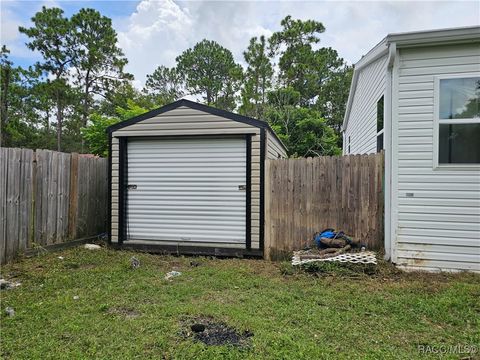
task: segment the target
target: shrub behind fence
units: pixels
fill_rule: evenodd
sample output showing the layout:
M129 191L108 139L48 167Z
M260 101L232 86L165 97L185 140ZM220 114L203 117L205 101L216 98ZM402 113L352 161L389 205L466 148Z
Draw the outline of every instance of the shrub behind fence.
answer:
M0 264L10 260L17 254L35 246L44 246L96 235L106 231L108 184L107 159L93 157L74 153L70 154L46 150L38 150L7 148L0 148Z

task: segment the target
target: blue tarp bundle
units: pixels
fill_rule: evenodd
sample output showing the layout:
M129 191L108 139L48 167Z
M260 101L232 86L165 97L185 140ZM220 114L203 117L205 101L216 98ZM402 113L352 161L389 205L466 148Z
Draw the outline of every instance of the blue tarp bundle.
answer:
M352 244L352 239L345 235L346 234L342 231L336 232L335 229L326 229L321 232L316 234L314 237L314 241L317 247L319 248L323 248L325 247L323 243L321 241L322 238L333 239L341 239L345 240L347 244Z

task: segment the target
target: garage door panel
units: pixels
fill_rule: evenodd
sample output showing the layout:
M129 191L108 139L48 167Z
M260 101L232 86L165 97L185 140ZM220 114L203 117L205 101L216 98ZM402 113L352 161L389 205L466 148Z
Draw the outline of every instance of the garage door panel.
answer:
M178 234L164 231L158 234L154 240L156 244L159 241L163 241L168 242L177 241L181 243L187 243L193 246L201 246L201 243L216 243L219 247L226 244L231 244L244 245L241 241L242 237L238 236L238 241L225 242L225 235L210 235L212 234L205 235L199 234L196 237L194 242L192 242L191 238L185 237L183 239L175 240L171 240L174 238L179 238ZM138 237L134 240L152 240L150 237L150 232L143 233L139 232Z
M244 138L215 139L150 139L128 140L128 183L137 187L128 191L127 200L127 239L136 240L175 241L190 243L212 242L222 244L246 244L246 192L239 189L239 185L246 185L246 142Z

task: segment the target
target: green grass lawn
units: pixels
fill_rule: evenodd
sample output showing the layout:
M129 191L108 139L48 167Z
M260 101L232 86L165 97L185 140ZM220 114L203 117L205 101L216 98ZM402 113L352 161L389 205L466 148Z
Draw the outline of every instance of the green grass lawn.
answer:
M19 288L1 291L1 354L5 359L174 359L208 359L217 358L240 359L322 359L335 358L366 359L463 358L469 354L439 354L419 352L418 346L478 346L480 342L480 276L471 274L403 274L386 264L381 265L378 272L372 275L330 268L331 272L316 274L294 271L285 264L255 260L170 257L103 249L95 251L77 248L27 259L2 268L1 276L23 282ZM248 330L254 334L246 347L208 346L181 335L188 320L200 316L207 316L223 322L241 332ZM163 278L169 270L179 270L183 274L169 282ZM131 269L129 261L133 254L142 262L139 269ZM5 307L13 307L17 314L8 318L4 312ZM201 263L196 267L189 265L192 260Z

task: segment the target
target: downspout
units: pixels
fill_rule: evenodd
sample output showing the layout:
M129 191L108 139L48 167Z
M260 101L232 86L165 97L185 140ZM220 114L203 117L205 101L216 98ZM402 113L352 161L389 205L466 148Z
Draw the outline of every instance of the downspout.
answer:
M394 243L392 237L392 210L391 206L392 202L392 161L393 157L392 148L392 129L393 113L392 102L394 94L392 90L393 86L393 70L396 52L396 43L390 43L387 62L387 69L384 110L385 127L384 136L385 165L384 180L384 197L385 201L384 218L384 232L385 260L391 260L392 256Z

